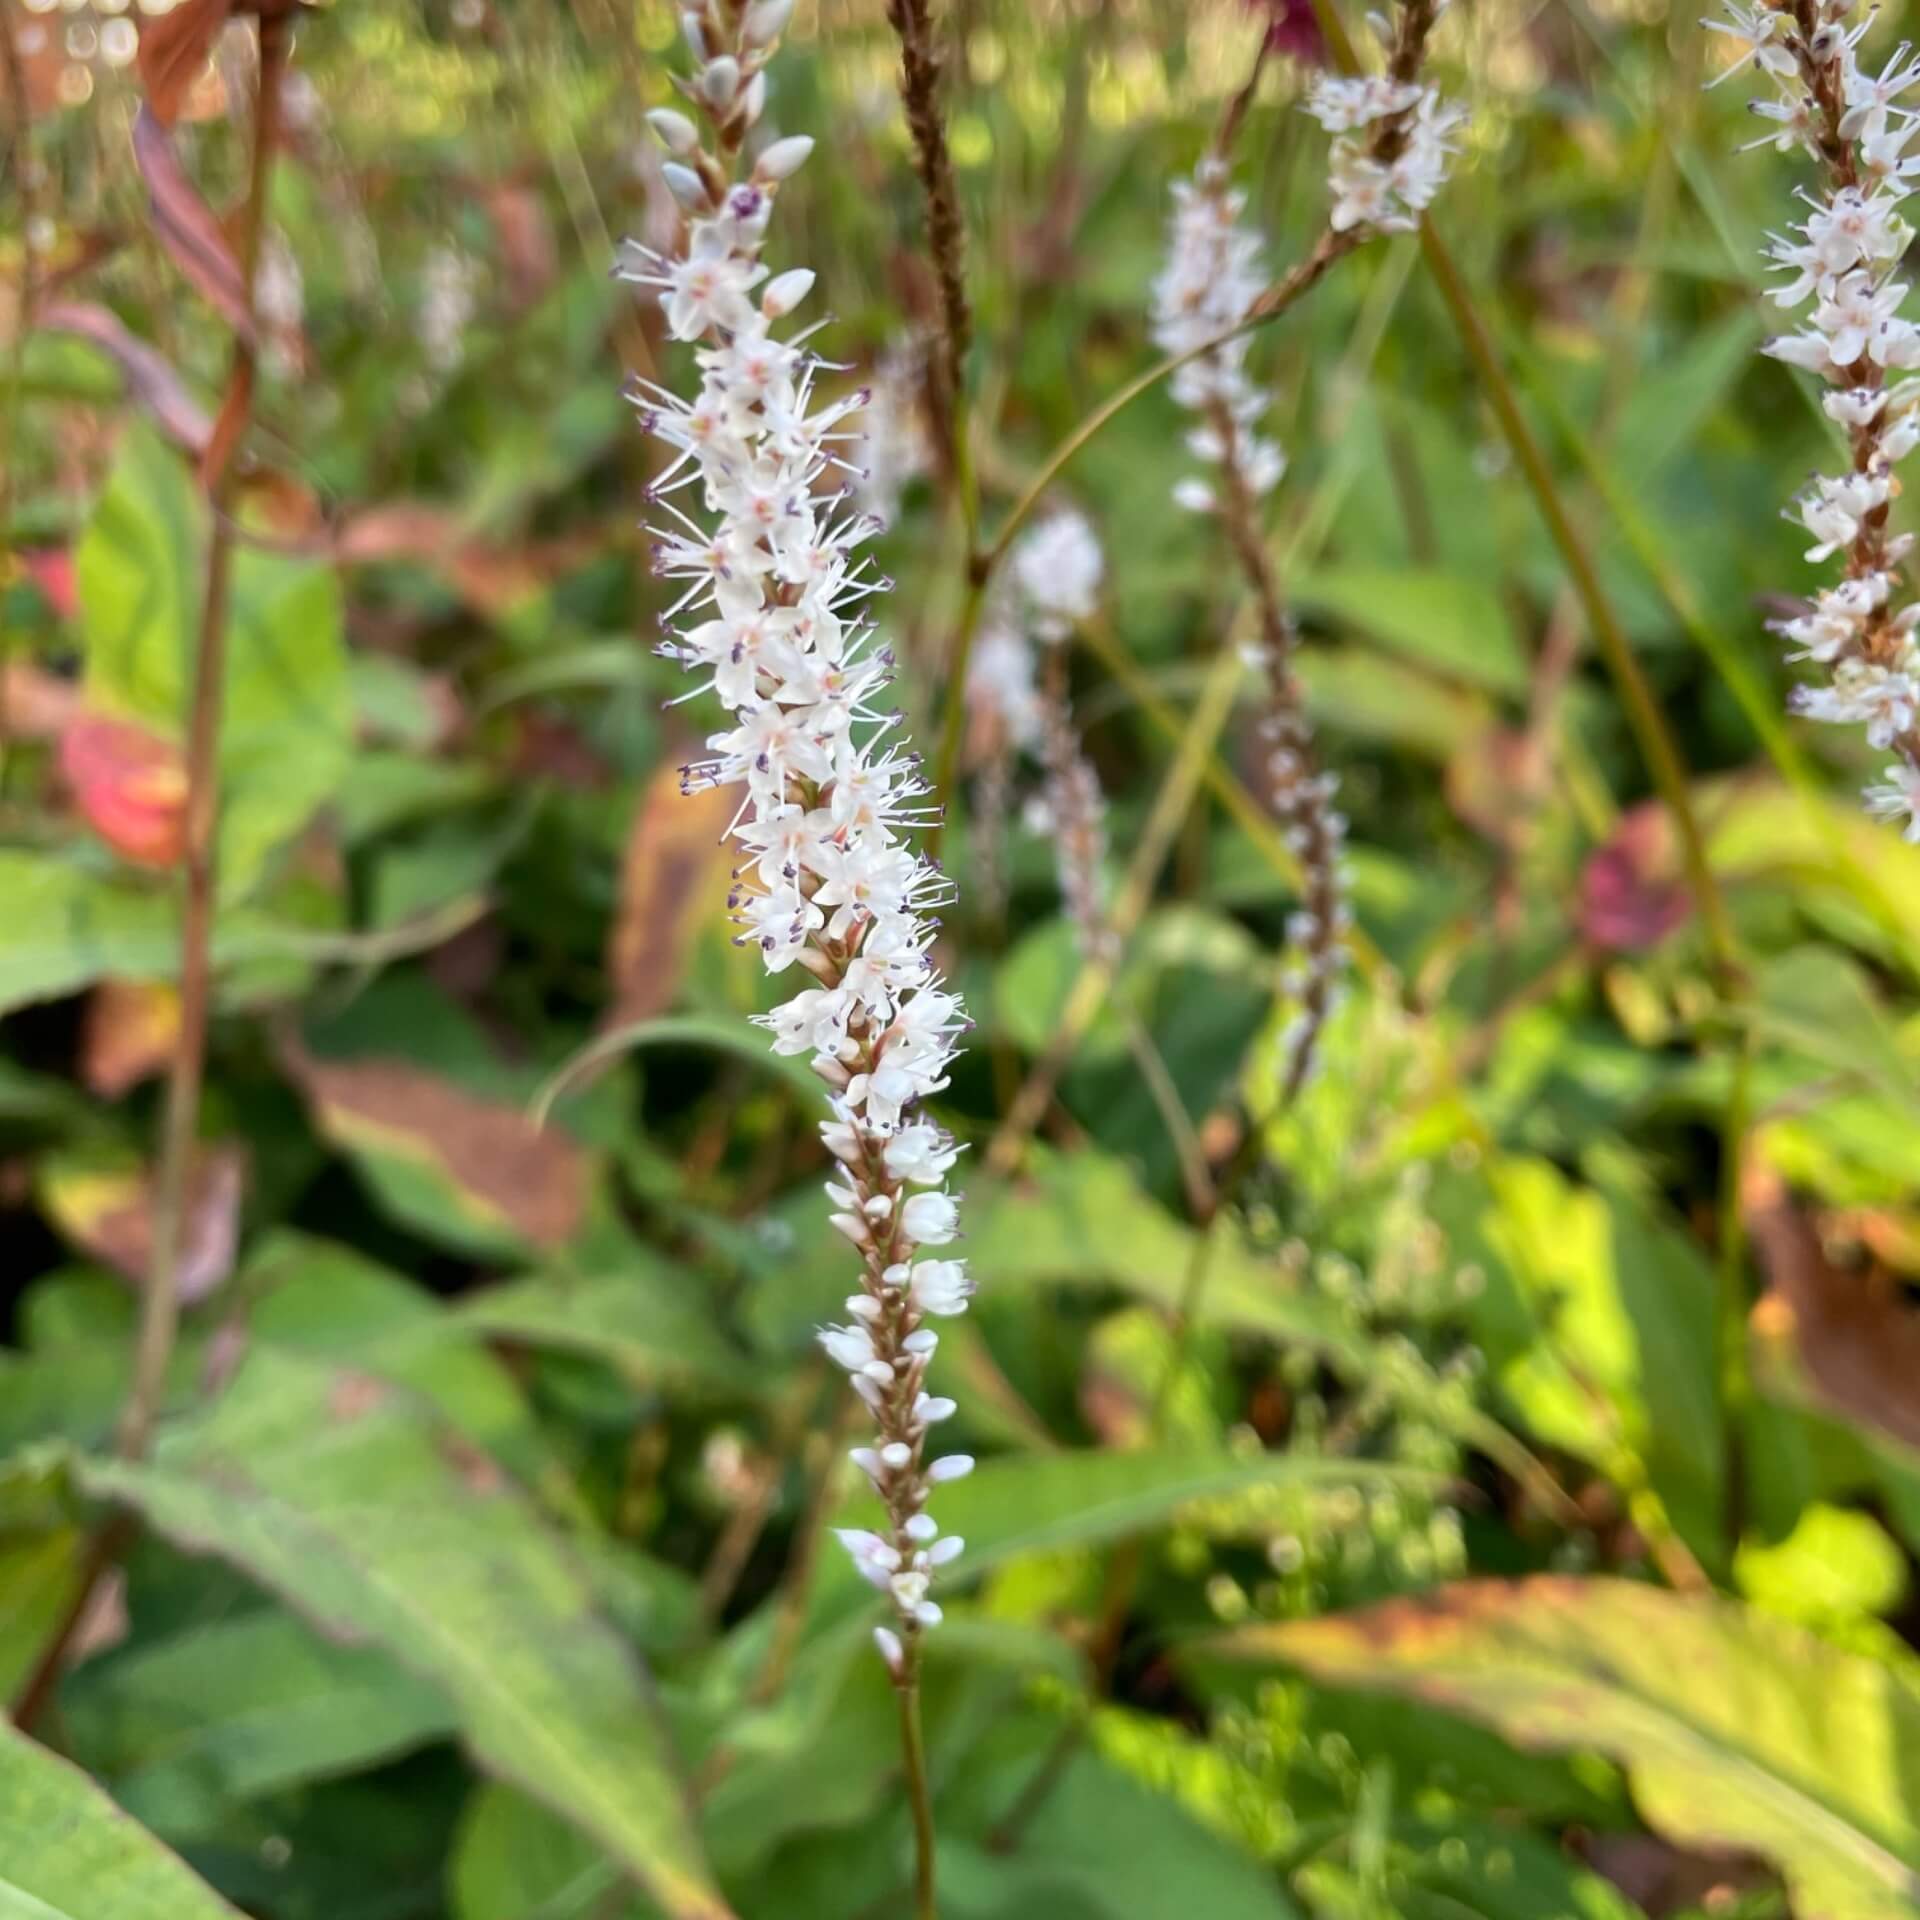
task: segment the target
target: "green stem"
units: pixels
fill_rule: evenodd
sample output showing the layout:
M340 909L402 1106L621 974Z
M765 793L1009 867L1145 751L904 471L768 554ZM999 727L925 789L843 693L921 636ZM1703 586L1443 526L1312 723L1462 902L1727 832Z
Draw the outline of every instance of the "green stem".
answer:
M231 508L234 451L250 416L256 368L256 353L246 333L236 337L222 420L210 457L217 463L203 476L211 512L200 625L196 643L186 759L185 883L181 938L180 1029L168 1078L156 1188L152 1251L135 1351L133 1377L115 1441L122 1456L133 1460L145 1454L179 1328L178 1270L197 1136L212 996L211 948L216 906L216 845L219 804L218 759L226 667L227 620L235 530ZM273 154L278 139L282 77L291 34L287 19L262 15L250 178L240 245L241 282L250 311L260 255Z
M1312 250L1254 303L1244 320L1183 353L1163 358L1123 385L1085 416L1048 456L1014 504L989 547L974 552L953 657L947 672L946 709L933 775L933 792L942 799L951 794L963 727L965 676L988 585L1018 534L1050 487L1095 437L1125 409L1185 365L1214 352L1238 336L1280 317L1357 243L1354 234L1337 234L1324 232ZM927 841L931 853L938 850L938 828Z
M899 1711L906 1791L913 1820L915 1843L914 1920L937 1920L935 1833L921 1719L917 1649L909 1654L907 1672L895 1689Z

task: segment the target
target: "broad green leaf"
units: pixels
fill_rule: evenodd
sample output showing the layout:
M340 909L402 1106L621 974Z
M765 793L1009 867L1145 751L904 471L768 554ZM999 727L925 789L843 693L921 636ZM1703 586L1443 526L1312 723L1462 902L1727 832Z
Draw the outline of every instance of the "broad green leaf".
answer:
M443 1694L372 1647L346 1645L321 1638L279 1609L263 1608L237 1618L217 1621L80 1668L62 1691L62 1715L93 1770L110 1782L118 1799L145 1822L179 1841L218 1832L233 1803L371 1765L453 1731Z
M0 1011L70 994L105 975L163 980L177 973L179 942L177 909L172 889L148 876L110 875L104 864L89 866L47 855L0 850L0 896L8 905L0 930ZM214 942L215 963L226 964L276 949L275 929L262 915L244 909L221 916ZM278 951L289 950L285 934L278 939Z
M238 1913L153 1836L134 1822L80 1769L44 1749L8 1724L0 1721L0 1915L0 1920L239 1920Z
M631 1383L686 1382L750 1393L757 1391L758 1377L741 1352L717 1329L713 1299L696 1275L679 1276L647 1259L620 1271L575 1279L566 1275L541 1275L481 1290L461 1304L459 1324L490 1337L572 1352L603 1361Z
M657 1911L636 1901L609 1908L607 1900L618 1879L614 1866L598 1848L544 1806L512 1788L488 1782L475 1795L463 1816L448 1869L448 1901L452 1920L641 1920Z
M1529 675L1506 611L1490 585L1460 575L1416 568L1377 569L1357 566L1317 569L1294 584L1290 591L1304 609L1339 617L1428 669L1499 693L1524 694Z
M1519 1745L1553 1751L1596 1749L1627 1769L1636 1803L1649 1824L1683 1847L1756 1852L1781 1868L1800 1914L1843 1920L1913 1920L1920 1907L1920 1691L1900 1675L1757 1612L1708 1596L1681 1596L1621 1581L1546 1576L1517 1582L1469 1582L1355 1614L1245 1629L1216 1643L1223 1653L1298 1666L1323 1683L1404 1693L1485 1722Z
M1909 1585L1907 1559L1885 1529L1872 1516L1814 1501L1800 1513L1792 1533L1774 1545L1751 1539L1740 1544L1734 1564L1735 1583L1758 1607L1814 1627L1892 1613L1905 1597Z
M1024 1555L1103 1546L1164 1524L1182 1507L1195 1502L1228 1499L1262 1489L1335 1493L1358 1486L1434 1486L1437 1476L1375 1463L1264 1453L1244 1457L1083 1451L986 1461L964 1480L939 1488L932 1506L944 1531L964 1536L968 1549L943 1578L950 1583L975 1577ZM870 1502L863 1497L843 1524L871 1525ZM836 1555L833 1577L858 1581L848 1562Z
M221 804L220 865L223 893L236 898L249 890L271 852L298 831L344 779L351 749L351 709L338 580L330 564L291 558L243 543L233 558L224 707L220 739ZM178 740L185 734L199 615L206 512L185 465L149 428L137 427L125 435L115 470L76 553L86 652L86 696L90 705L112 715L139 720Z
M596 1838L678 1920L715 1920L726 1912L702 1858L637 1659L595 1614L587 1581L497 1466L376 1376L311 1364L268 1349L253 1355L208 1413L169 1431L149 1465L92 1460L81 1468L82 1483L96 1495L129 1503L161 1534L232 1561L332 1635L379 1646L444 1692L479 1763L519 1784Z
M1184 1304L1190 1267L1200 1254L1200 1236L1146 1195L1123 1162L1086 1150L1064 1155L1035 1150L1026 1176L968 1189L968 1258L999 1294L1016 1288L1115 1287L1171 1311ZM1365 1351L1332 1304L1302 1290L1271 1260L1258 1256L1224 1216L1215 1228L1197 1315L1199 1324L1283 1342L1298 1342L1359 1365Z
M1718 1551L1721 1443L1714 1399L1713 1278L1704 1256L1669 1223L1625 1195L1572 1182L1547 1161L1508 1155L1489 1160L1481 1173L1437 1179L1431 1200L1457 1260L1475 1259L1486 1278L1471 1307L1472 1324L1503 1393L1536 1436L1587 1459L1633 1493L1649 1485L1698 1551Z

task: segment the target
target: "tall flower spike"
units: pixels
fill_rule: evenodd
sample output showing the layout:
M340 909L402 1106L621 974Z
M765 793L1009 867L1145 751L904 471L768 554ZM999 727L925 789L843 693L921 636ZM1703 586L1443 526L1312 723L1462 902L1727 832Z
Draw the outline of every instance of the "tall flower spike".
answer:
M1255 597L1261 628L1259 659L1268 676L1269 698L1260 729L1270 801L1301 864L1304 894L1287 927L1293 960L1285 982L1300 1006L1283 1047L1283 1099L1292 1100L1312 1070L1319 1036L1338 1001L1351 921L1342 874L1345 820L1333 807L1336 778L1319 770L1294 666L1296 635L1265 540L1260 504L1286 470L1282 449L1257 431L1267 400L1245 371L1250 334L1231 332L1254 317L1267 283L1259 236L1245 223L1245 195L1231 185L1226 153L1254 81L1230 107L1216 143L1188 181L1175 184L1167 262L1154 288L1154 338L1170 354L1196 354L1173 375L1172 394L1198 417L1187 447L1216 477L1183 476L1172 490L1177 504L1218 518ZM1444 179L1462 115L1419 78L1428 39L1440 9L1437 0L1411 0L1399 10L1381 75L1353 78L1317 77L1307 107L1335 136L1330 157L1331 211L1308 264L1330 262L1374 232L1412 227Z
M1864 789L1866 808L1920 842L1920 602L1902 601L1898 571L1912 538L1888 533L1889 505L1899 490L1894 467L1920 443L1920 380L1890 381L1889 375L1920 367L1920 329L1900 314L1908 286L1895 277L1914 233L1900 211L1920 166L1920 155L1907 155L1920 115L1898 104L1920 84L1920 65L1904 42L1876 75L1860 67L1849 0L1757 0L1751 9L1729 5L1726 19L1704 23L1741 49L1722 79L1750 63L1774 86L1774 97L1752 103L1771 130L1755 143L1805 152L1820 176L1805 219L1772 241L1765 256L1786 277L1770 296L1784 310L1812 305L1796 331L1771 339L1762 350L1825 380L1824 411L1846 434L1851 459L1844 475L1814 477L1787 512L1810 534L1809 561L1840 560L1842 576L1774 629L1793 645L1788 657L1824 669L1825 682L1795 687L1790 709L1812 720L1863 726L1870 746L1894 756L1882 781Z
M1097 537L1084 516L1063 508L1025 532L1009 557L1015 593L1044 652L1038 748L1046 777L1039 810L1054 844L1063 904L1085 957L1113 957L1117 945L1106 913L1102 875L1107 847L1104 794L1075 728L1068 682L1066 643L1073 624L1093 613L1105 565Z
M818 390L825 363L784 325L813 286L804 268L771 275L761 252L780 185L806 161L810 141L779 139L745 163L741 153L765 105L767 67L791 0L713 0L683 17L698 71L681 89L706 131L676 113L654 123L675 157L663 171L688 220L684 245L669 256L630 246L623 275L656 291L674 339L698 343L701 390L691 401L650 385L636 396L644 422L672 456L651 494L660 511L654 566L678 589L660 651L692 671L729 713L705 760L682 770L684 787L740 786L733 832L743 854L731 900L741 934L775 975L799 966L807 982L764 1020L778 1053L809 1056L833 1103L821 1137L838 1164L832 1220L860 1257L860 1284L820 1341L875 1419L875 1437L852 1453L885 1505L885 1531L842 1534L857 1569L890 1599L894 1622L876 1637L897 1683L911 1683L918 1635L941 1619L932 1576L961 1550L925 1512L933 1488L971 1469L967 1455L931 1456L931 1433L955 1408L925 1386L938 1339L928 1321L964 1312L973 1287L962 1261L938 1253L958 1236L958 1208L945 1183L959 1149L918 1107L945 1085L965 1016L928 954L946 882L907 839L929 816L917 761L882 701L892 657L876 640L868 602L887 588L861 554L878 523L849 503L851 416L866 396L826 400ZM674 501L682 493L705 507L704 519Z

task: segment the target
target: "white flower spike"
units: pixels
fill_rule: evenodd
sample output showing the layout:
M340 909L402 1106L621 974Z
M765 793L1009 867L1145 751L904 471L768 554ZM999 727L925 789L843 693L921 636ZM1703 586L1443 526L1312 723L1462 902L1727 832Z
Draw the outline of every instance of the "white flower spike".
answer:
M707 142L686 142L678 114L654 123L677 159L663 171L689 218L685 245L669 256L632 246L624 276L655 291L674 339L696 344L702 387L693 401L648 383L636 396L645 425L672 454L656 485L655 570L678 587L660 651L684 665L729 712L705 759L682 770L688 790L726 784L743 790L733 831L743 853L731 901L740 934L775 975L799 966L805 983L764 1021L778 1052L809 1055L833 1102L821 1136L838 1164L832 1223L858 1250L863 1270L844 1325L822 1329L819 1342L875 1417L875 1443L852 1452L886 1507L885 1531L840 1533L855 1566L891 1603L894 1617L875 1642L897 1684L911 1684L917 1636L940 1621L931 1576L960 1550L925 1513L930 1487L969 1468L966 1456L930 1459L926 1436L955 1406L924 1389L937 1340L925 1319L964 1312L973 1287L961 1260L914 1258L958 1237L959 1207L943 1185L958 1149L918 1106L944 1086L966 1016L930 961L935 913L950 897L941 872L907 840L930 817L916 757L897 736L899 716L881 705L892 658L876 637L867 602L887 588L862 553L881 523L853 499L855 430L846 423L867 397L825 400L817 390L826 363L779 324L810 295L815 275L799 267L770 278L761 253L776 194L812 151L801 137L773 142L743 174L741 150L765 103L765 67L789 11L789 0L705 6L684 16L686 39L701 67L686 97L708 122ZM705 506L704 518L673 502L683 490Z
M1920 62L1903 42L1875 75L1862 70L1856 48L1865 24L1849 25L1853 0L1759 0L1706 24L1741 49L1720 79L1751 65L1776 91L1753 107L1775 130L1756 143L1804 151L1820 174L1819 192L1803 195L1811 211L1788 235L1774 235L1766 257L1788 277L1770 296L1784 310L1812 306L1796 331L1768 341L1762 350L1827 382L1822 408L1847 433L1848 471L1812 479L1788 513L1810 535L1809 561L1840 560L1844 574L1775 628L1793 646L1788 658L1825 668L1827 682L1796 687L1789 708L1809 720L1863 727L1870 745L1898 757L1863 795L1867 811L1920 842L1920 602L1897 603L1898 569L1911 541L1888 531L1896 464L1920 444L1920 381L1890 381L1889 375L1920 366L1920 328L1901 313L1909 287L1895 276L1914 235L1902 212L1919 156L1907 156L1920 116L1904 103L1920 83Z

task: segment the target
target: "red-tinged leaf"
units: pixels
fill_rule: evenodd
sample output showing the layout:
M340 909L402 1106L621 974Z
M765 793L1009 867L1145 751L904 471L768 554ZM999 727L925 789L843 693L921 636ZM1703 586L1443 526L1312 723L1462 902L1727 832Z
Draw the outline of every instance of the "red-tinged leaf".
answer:
M550 289L558 273L558 257L552 229L540 197L530 186L509 182L486 188L482 198L497 235L510 312L521 313L535 304Z
M319 1131L353 1159L393 1212L412 1225L481 1249L557 1248L573 1237L584 1217L590 1182L590 1159L572 1139L558 1130L538 1130L518 1106L490 1100L397 1057L320 1060L298 1048L287 1050L287 1067L311 1101Z
M168 362L157 351L132 335L116 316L100 305L77 302L57 302L38 306L34 322L40 328L72 334L90 341L116 362L127 379L131 397L175 444L196 456L204 452L213 432L208 416Z
M0 685L4 690L4 707L9 735L18 740L56 740L62 736L79 710L80 694L76 684L44 669L29 660L15 659L0 666Z
M164 867L176 865L183 855L188 784L183 759L173 744L133 723L84 712L77 715L60 737L61 770L87 823L121 857L137 865Z
M106 979L88 997L82 1031L80 1071L84 1084L102 1100L117 1100L167 1065L179 1036L180 1008L178 989L165 982Z
M132 139L137 164L148 191L149 210L155 234L179 270L243 339L253 342L256 332L241 266L220 223L185 172L166 126L151 105L142 107L135 116Z
M593 555L597 537L580 535L538 543L514 543L474 534L454 512L430 503L401 500L377 506L355 515L341 530L336 548L337 559L348 566L400 560L415 562L436 571L472 610L486 616L498 615L541 591L553 580Z
M138 66L150 106L162 126L171 127L181 116L187 97L206 71L219 35L235 9L234 0L182 0L165 14L143 20L138 52Z
M1705 1594L1682 1595L1623 1580L1543 1576L1519 1581L1472 1580L1347 1614L1242 1629L1213 1644L1218 1652L1297 1667L1325 1686L1390 1692L1479 1721L1526 1750L1604 1753L1626 1769L1636 1804L1649 1826L1687 1850L1760 1855L1777 1865L1804 1920L1911 1920L1920 1907L1920 1810L1911 1785L1920 1743L1920 1690L1905 1671L1812 1636L1766 1613Z
M40 1195L43 1208L59 1230L80 1249L134 1283L144 1285L151 1269L156 1201L154 1174L145 1167L103 1167L55 1161L41 1171ZM202 1150L190 1175L175 1278L177 1297L185 1304L194 1304L213 1293L233 1270L245 1180L245 1156L237 1146L223 1145Z
M672 1004L698 927L713 915L725 893L730 858L724 834L738 802L732 790L711 788L683 795L671 754L640 796L629 831L622 873L620 903L609 940L607 967L614 994L606 1025L618 1027L649 1019Z
M1654 947L1686 921L1692 909L1691 894L1678 872L1669 816L1662 807L1650 801L1624 814L1610 840L1590 857L1581 876L1578 921L1582 936L1594 946L1609 952L1637 952Z
M1777 1174L1761 1166L1750 1171L1743 1184L1743 1206L1749 1234L1770 1288L1752 1314L1755 1332L1796 1356L1818 1398L1838 1413L1920 1451L1920 1309L1908 1303L1901 1288L1882 1270L1842 1271L1829 1260L1812 1219L1793 1204Z
M71 548L28 549L19 556L28 578L62 621L74 619L79 609L74 561Z

